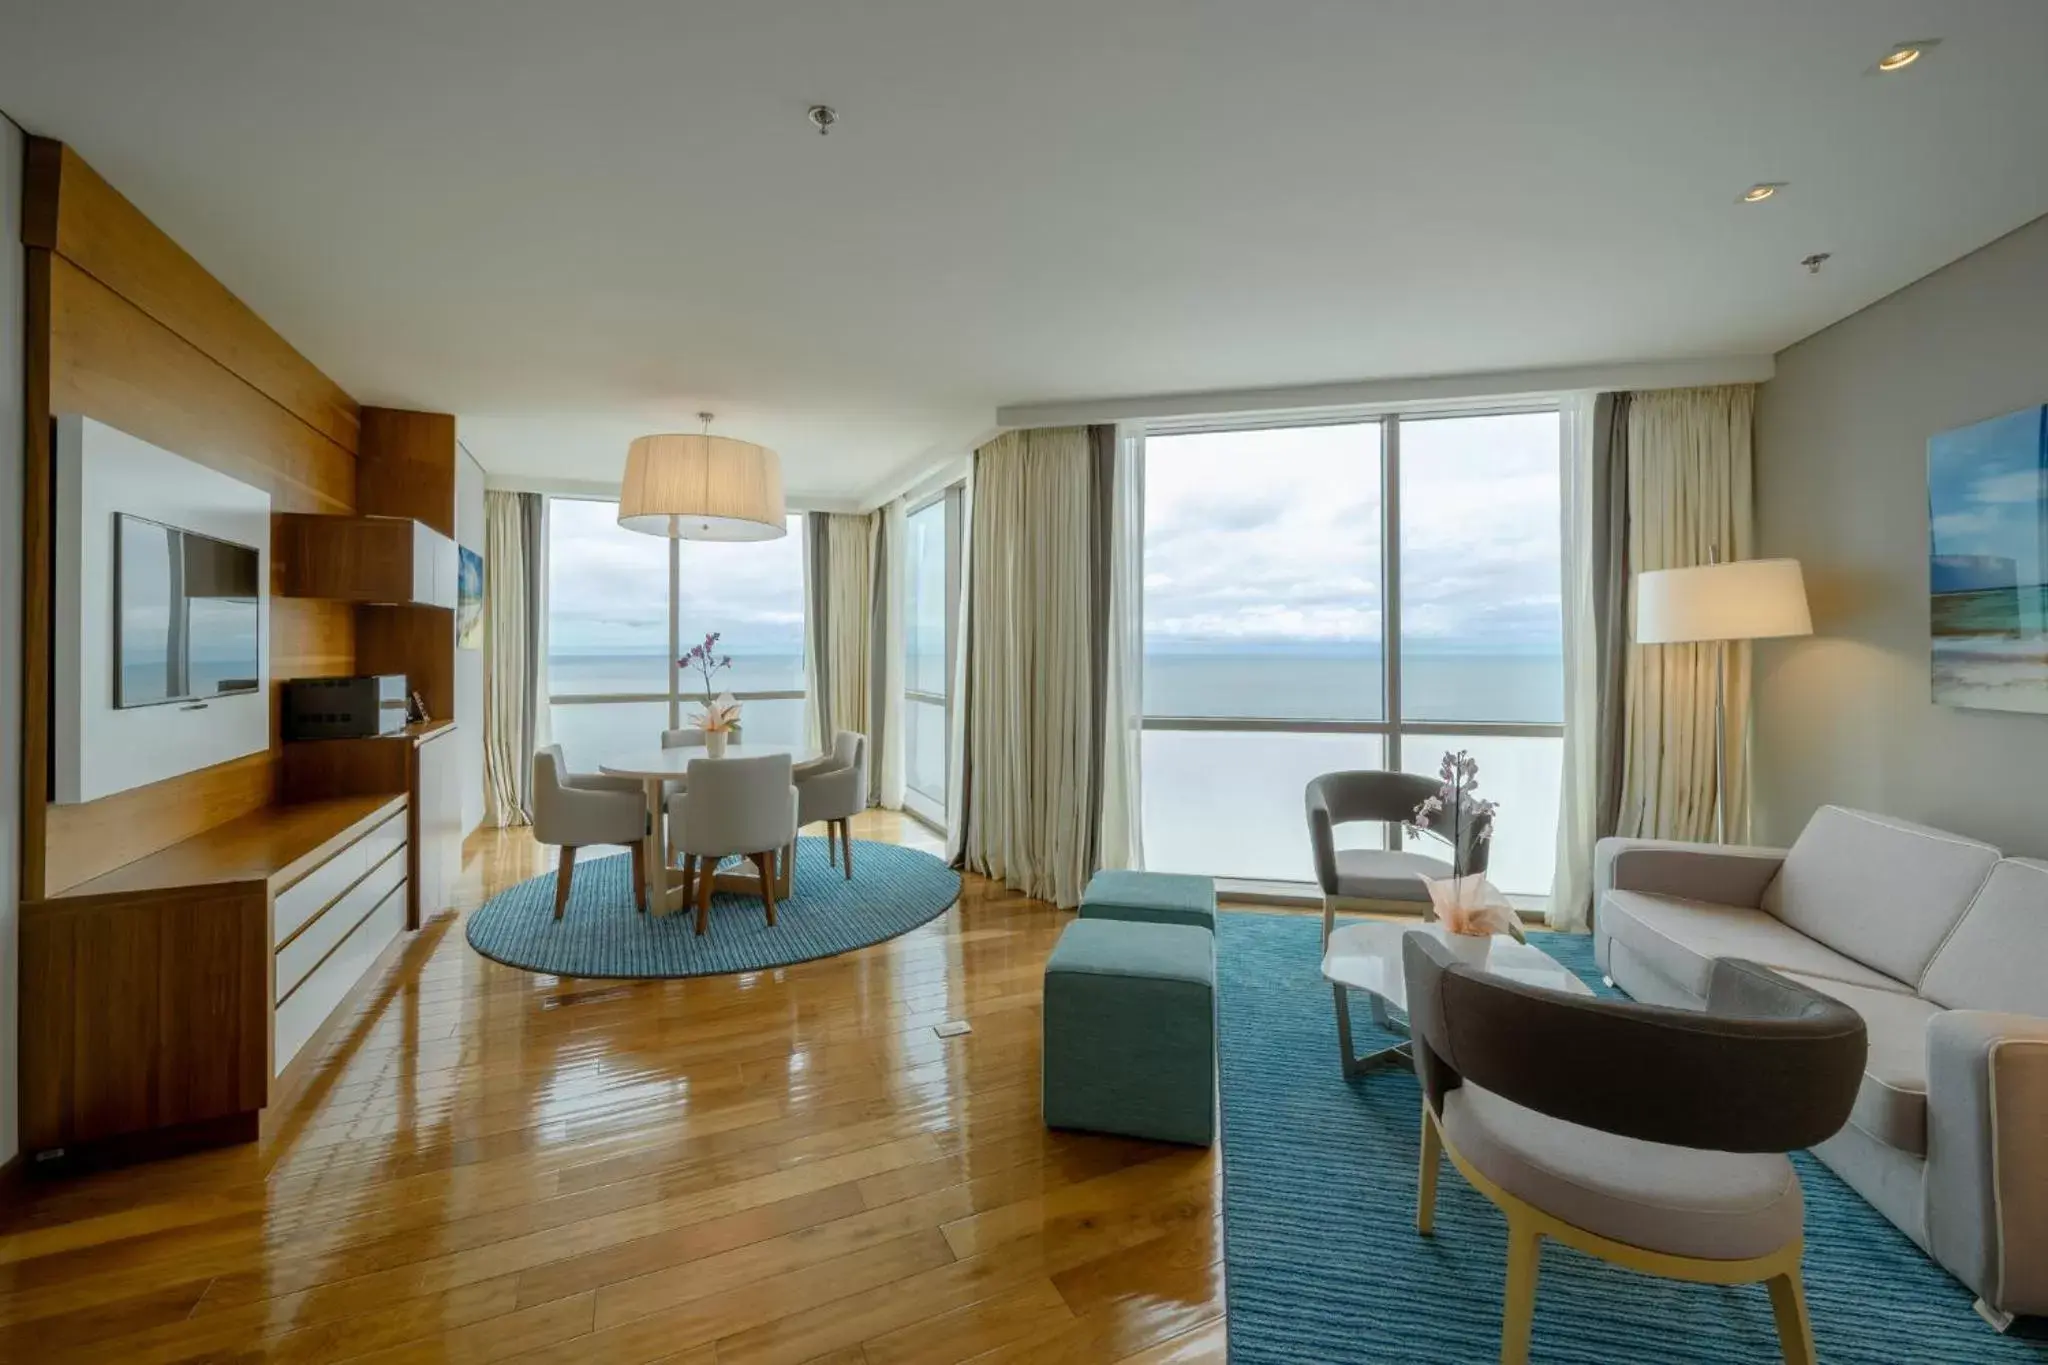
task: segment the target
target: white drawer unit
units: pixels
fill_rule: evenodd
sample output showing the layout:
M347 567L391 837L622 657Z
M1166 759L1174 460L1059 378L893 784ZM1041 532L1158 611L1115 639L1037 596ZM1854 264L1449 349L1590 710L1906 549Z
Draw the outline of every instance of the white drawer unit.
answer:
M278 1000L283 1001L394 888L402 886L406 879L406 860L402 847L391 851L343 894L300 928L290 940L276 949L275 991Z
M404 811L394 815L274 897L272 912L273 946L281 946L393 852L404 848L407 837L407 821Z
M403 932L407 905L405 883L401 879L359 924L355 925L276 1007L274 1017L273 1074L281 1074L389 944Z

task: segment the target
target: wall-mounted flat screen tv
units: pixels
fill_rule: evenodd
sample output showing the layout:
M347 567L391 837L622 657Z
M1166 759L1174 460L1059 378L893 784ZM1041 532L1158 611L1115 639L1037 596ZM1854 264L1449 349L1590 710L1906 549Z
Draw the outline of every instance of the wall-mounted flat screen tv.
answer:
M121 709L193 701L257 691L260 684L260 618L259 554L256 549L127 514L115 514L115 706Z

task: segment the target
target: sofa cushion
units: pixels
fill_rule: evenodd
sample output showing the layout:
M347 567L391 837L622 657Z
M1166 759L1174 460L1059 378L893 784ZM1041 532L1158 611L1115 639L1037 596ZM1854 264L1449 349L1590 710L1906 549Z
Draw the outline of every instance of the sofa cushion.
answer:
M1998 864L1949 937L1935 955L1921 983L1920 993L1948 1008L2048 1016L2048 863L2025 859L2005 859Z
M1638 1247L1679 1256L1731 1260L1765 1256L1800 1238L1804 1204L1795 1170L1785 1155L1717 1152L1650 1143L1574 1124L1526 1108L1468 1082L1446 1093L1442 1103L1442 1134L1459 1155L1507 1192L1576 1227Z
M1928 1024L1941 1007L1919 997L1855 986L1790 971L1788 975L1855 1008L1865 1021L1868 1047L1865 1069L1849 1122L1889 1146L1920 1157L1927 1151Z
M1598 927L1695 1000L1705 1001L1713 960L1723 957L1743 958L1777 969L1907 994L1908 988L1810 939L1761 910L1626 891L1608 891L1598 909Z
M1764 892L1763 907L1796 930L1898 981L1918 984L1938 946L1949 934L1999 858L1999 851L1990 845L1896 819L1833 806L1818 809L1788 853L1781 871Z

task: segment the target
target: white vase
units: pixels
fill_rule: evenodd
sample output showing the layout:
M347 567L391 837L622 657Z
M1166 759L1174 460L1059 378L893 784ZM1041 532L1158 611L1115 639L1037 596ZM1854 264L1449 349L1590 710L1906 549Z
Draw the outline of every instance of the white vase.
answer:
M1468 965L1482 968L1486 964L1493 939L1493 935L1468 935L1446 931L1442 936L1442 940L1458 960Z
M723 730L707 730L704 735L706 756L711 759L722 759L726 753L729 732Z

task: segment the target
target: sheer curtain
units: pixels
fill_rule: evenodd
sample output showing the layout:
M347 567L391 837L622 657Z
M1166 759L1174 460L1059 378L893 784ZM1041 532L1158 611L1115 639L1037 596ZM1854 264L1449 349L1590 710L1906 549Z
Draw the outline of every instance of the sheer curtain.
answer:
M546 521L545 499L537 494L487 490L485 497L486 547L484 748L488 821L499 828L530 823L531 754L546 741L545 648Z
M1749 818L1748 775L1749 649L1747 645L1630 645L1626 671L1626 747L1617 832L1640 837L1710 840L1715 837L1716 802L1725 803L1729 838L1746 839ZM1631 396L1628 419L1628 563L1631 574L1753 556L1752 430L1754 385L1640 392ZM1714 709L1716 666L1726 666L1728 792L1717 792Z
M1598 798L1598 650L1594 582L1597 530L1594 524L1595 395L1567 395L1560 412L1561 541L1563 548L1562 625L1564 676L1564 744L1555 870L1546 919L1551 929L1575 931L1587 926L1592 894L1592 861Z
M1113 432L1106 508L1107 534L1098 539L1106 552L1098 568L1107 588L1107 618L1104 634L1104 684L1100 706L1101 719L1099 865L1110 868L1143 867L1141 770L1142 758L1144 439L1142 427L1118 427Z
M958 599L952 629L955 642L949 687L951 700L947 753L947 805L948 825L944 856L950 866L965 866L968 778L971 768L967 747L968 724L973 701L967 686L969 661L973 651L973 592L976 580L973 565L977 540L975 517L977 461L970 458L959 501L960 534Z

